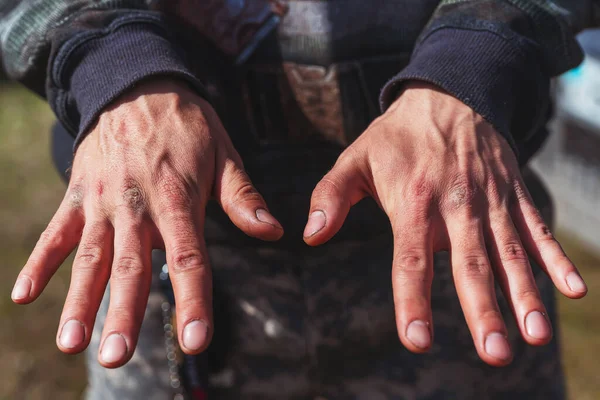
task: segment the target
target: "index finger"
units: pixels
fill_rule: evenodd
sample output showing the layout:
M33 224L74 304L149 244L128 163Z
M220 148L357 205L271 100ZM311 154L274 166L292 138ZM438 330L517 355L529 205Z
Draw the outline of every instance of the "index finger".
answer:
M81 205L83 194L79 188L70 187L64 199L56 213L39 239L26 264L21 271L15 285L11 296L14 302L24 304L34 301L42 292L53 275L77 245L81 237L84 225L84 220Z

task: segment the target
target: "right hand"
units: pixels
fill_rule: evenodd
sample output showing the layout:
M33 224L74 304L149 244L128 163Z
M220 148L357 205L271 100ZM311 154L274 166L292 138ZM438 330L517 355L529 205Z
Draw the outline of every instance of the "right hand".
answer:
M151 280L151 252L153 248L165 248L177 306L177 331L182 350L190 355L200 353L208 346L213 331L211 274L203 234L205 207L209 198L214 196L235 225L248 235L265 240L278 240L283 234L283 228L268 211L265 203L245 172L240 158L212 107L183 83L169 80L151 80L139 85L118 100L101 115L96 125L80 145L74 159L70 182L65 197L56 214L42 235L17 280L12 298L18 304L28 304L39 296L53 274L79 243L73 267L71 283L58 329L57 345L65 354L82 352L89 343L95 318L109 278L111 283L110 304L101 340L99 362L106 367L117 367L126 363L134 352L148 297Z
M374 121L364 133L342 153L332 170L319 182L312 195L310 218L305 230L305 241L312 246L324 244L340 229L351 207L366 196L373 196L390 220L394 239L394 257L391 274L397 325L400 339L408 350L419 353L429 350L433 343L433 320L431 306L431 294L435 252L449 251L453 276L459 300L476 348L482 360L493 366L507 365L514 357L507 339L508 331L496 297L495 280L499 283L526 342L532 345L545 345L552 339L552 328L534 277L528 255L547 272L559 291L571 299L586 296L587 288L577 270L548 229L527 190L514 153L505 139L481 116L459 100L432 84L415 81L405 85L404 92L382 116Z

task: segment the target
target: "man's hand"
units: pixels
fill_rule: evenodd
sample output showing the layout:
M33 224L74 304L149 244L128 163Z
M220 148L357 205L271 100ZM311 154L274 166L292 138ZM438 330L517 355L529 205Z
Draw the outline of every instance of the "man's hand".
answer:
M58 330L57 345L65 353L75 353L84 350L89 343L96 314L109 278L111 283L110 304L101 341L99 360L105 367L117 367L127 362L134 352L148 297L151 280L151 249L165 248L177 304L178 338L183 350L190 354L202 352L209 344L212 332L212 307L211 276L203 235L205 208L208 198L215 197L234 224L249 235L266 240L277 240L284 234L281 226L269 213L265 204L245 173L240 159L217 116L208 103L196 95L183 83L155 80L141 84L103 113L96 125L78 148L65 198L20 274L12 296L16 303L26 304L38 297L55 271L79 243L73 267L71 283Z
M411 83L386 113L375 121L339 158L333 169L322 179L313 192L309 220L304 234L307 244L318 245L327 241L340 229L351 207L366 196L373 196L389 217L394 235L394 256L392 278L398 332L402 343L412 352L425 352L432 344L431 286L433 275L433 252L450 249L453 274L460 301L478 353L485 362L498 366L508 364L513 356L506 338L507 331L495 297L494 274L512 308L524 339L532 345L542 345L551 341L552 333L528 260L527 253L547 272L558 289L569 298L582 298L588 289L579 274L550 232L533 203L521 177L517 161L508 143L481 117L463 103L433 86L423 83Z

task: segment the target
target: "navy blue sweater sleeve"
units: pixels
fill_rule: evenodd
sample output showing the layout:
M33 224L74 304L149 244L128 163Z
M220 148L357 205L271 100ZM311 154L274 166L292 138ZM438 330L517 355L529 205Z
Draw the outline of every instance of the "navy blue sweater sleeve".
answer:
M526 160L547 134L545 127L551 109L550 94L550 78L575 66L582 61L582 53L574 37L579 25L574 23L573 14L549 1L513 0L442 0L416 44L409 65L386 84L381 93L381 106L384 111L401 92L404 82L411 80L421 80L435 84L460 100L481 115L505 137L522 163Z
M518 42L489 31L450 28L436 30L424 39L415 50L408 66L386 84L381 94L381 106L384 111L395 99L401 91L403 83L409 80L421 80L435 84L460 100L486 119L500 133L505 137L513 149L518 152L519 144L527 139L539 125L536 121L539 115L544 115L549 105L549 89L550 77L542 70L537 58L537 52L534 44L523 39Z
M150 77L162 76L185 80L202 96L207 98L203 85L186 66L182 56L173 43L159 16L134 14L114 19L108 26L93 30L86 30L72 36L63 44L56 54L49 68L48 101L59 119L76 139L76 147L105 107L120 95L141 81Z

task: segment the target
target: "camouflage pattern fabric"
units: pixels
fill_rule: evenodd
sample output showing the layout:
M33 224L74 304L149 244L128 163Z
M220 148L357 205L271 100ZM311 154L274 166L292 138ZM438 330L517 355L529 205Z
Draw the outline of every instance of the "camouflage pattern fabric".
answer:
M106 292L98 312L90 344L86 353L86 357L88 372L88 389L85 395L85 400L126 400L130 399L159 400L174 399L175 392L170 384L170 375L165 344L161 306L165 299L160 289L158 274L163 264L159 252L154 252L153 257L153 276L151 289L137 348L131 360L123 367L116 369L106 369L98 363L97 358L104 323L109 305L109 288Z
M371 199L361 202L352 211L344 227L329 244L312 249L302 243L301 236L310 193L319 178L332 164L340 150L332 146L316 145L302 148L264 148L255 159L247 161L248 171L276 215L287 229L281 242L265 243L249 238L237 230L215 204L209 206L206 234L214 278L215 335L208 352L209 366L210 399L314 399L407 400L564 399L564 387L556 338L549 346L534 348L523 343L505 300L498 294L500 306L507 322L515 359L508 368L495 368L485 365L477 356L456 295L447 253L436 255L432 300L435 330L435 344L428 355L415 355L402 348L396 333L391 288L392 237L387 219ZM88 399L175 399L169 388L169 376L160 315L161 293L154 284L138 347L132 361L120 370L105 370L95 362L99 337L107 304L105 299L98 318L90 351ZM536 278L551 319L556 322L552 284L539 268L535 268ZM551 203L535 179L530 174L526 180L548 219ZM155 253L155 273L162 265L165 257Z

